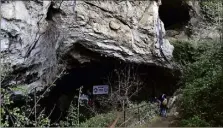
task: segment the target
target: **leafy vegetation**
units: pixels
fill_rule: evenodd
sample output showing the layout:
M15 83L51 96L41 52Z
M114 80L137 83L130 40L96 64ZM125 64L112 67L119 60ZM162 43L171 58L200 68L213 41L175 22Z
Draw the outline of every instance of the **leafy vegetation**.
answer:
M115 112L109 112L111 113L101 114L100 114L96 116L91 118L85 122L81 123L80 126L81 127L107 127L115 120L116 116L117 116Z
M12 127L10 126L16 127L39 126L41 127L50 125L50 121L49 118L42 113L34 113L32 110L32 108L28 102L32 101L32 97L28 95L24 95L25 100L23 99L21 99L25 101L25 103L15 103L10 92L17 90L21 90L18 88L9 88L5 89L1 88L1 93L4 95L1 95L1 100L3 101L1 105L0 112L1 110L1 126L4 127Z
M219 21L223 19L219 17L221 17L222 10L223 12L222 7L222 1L220 0L202 0L200 1L201 11L204 17L208 22L209 23L215 24L219 22L221 22Z
M201 119L201 118L197 116L194 116L190 118L185 120L183 119L181 123L182 126L193 127L206 127L210 126L210 124L206 122L207 121Z
M221 102L223 99L222 64L222 60L223 56L221 48L221 45L219 41L207 42L199 42L195 43L187 42L178 42L180 41L172 43L176 46L175 47L174 56L176 60L182 64L184 73L182 80L184 85L183 94L182 104L183 112L182 111L184 120L182 122L182 126L223 126L223 109L222 111L223 102Z
M144 102L142 102L138 104L134 103L130 104L129 108L126 108L125 111L125 119L124 116L124 111L118 112L115 110L111 111L107 113L102 114L98 114L95 116L80 124L80 127L107 127L111 125L119 115L119 118L115 126L120 127L132 127L142 125L144 125L153 119L158 113L158 108L156 104L154 104L143 101Z

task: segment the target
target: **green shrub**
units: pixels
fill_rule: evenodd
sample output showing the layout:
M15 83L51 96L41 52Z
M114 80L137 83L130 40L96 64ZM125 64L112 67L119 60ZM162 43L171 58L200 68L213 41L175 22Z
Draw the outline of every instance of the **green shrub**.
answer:
M72 102L69 108L68 113L65 120L64 121L60 121L60 126L63 127L74 127L78 126L78 110L76 106L76 104L75 106Z
M148 123L155 117L159 114L159 109L157 105L157 104L150 103L143 101L138 104L135 103L131 105L129 109L126 112L126 117L128 121L127 123L126 121L126 126L133 127L141 125L142 126L147 124L145 123ZM140 122L139 120L140 118ZM128 119L129 118L131 119Z
M78 127L78 122L79 124L83 122L84 122L91 117L94 116L93 109L92 111L88 110L91 108L87 108L86 104L83 104L79 106L79 110L78 108L78 105L74 101L78 99L73 99L72 103L71 103L66 116L65 119L66 120L61 120L59 125L59 126L64 127Z
M127 127L131 127L138 126L139 124L143 125L152 119L156 116L157 116L158 108L156 104L151 104L144 101L138 104L129 104L131 105L127 108L125 108L125 123L124 120L124 112L119 112L120 116L117 123L116 122L116 127L122 127L126 126ZM80 127L107 127L113 123L117 116L116 112L115 111L111 111L111 112L103 114L99 114L95 116L80 124ZM140 120L139 122L139 118L140 116ZM139 115L138 113L139 111Z
M2 99L0 111L1 113L1 126L4 127L17 127L36 126L42 127L46 126L50 126L50 120L42 113L38 113L36 117L36 119L31 117L34 117L34 111L32 111L32 107L27 103L31 101L31 97L24 92L25 104L20 104L20 106L16 106L18 105L14 103L11 97L11 93L9 92L17 90L22 91L24 91L18 88L6 88L8 89L1 88L1 101ZM30 117L29 115L30 113Z
M222 1L220 0L201 0L200 4L201 10L202 13L204 17L207 21L209 23L215 24L219 22L220 22L220 19L222 22L222 18L220 18L222 14L221 14L223 10L222 9Z
M115 112L111 112L109 113L96 115L96 116L89 119L87 121L80 124L80 127L107 127L115 120L117 116Z
M185 127L207 127L211 125L209 124L204 120L201 119L197 116L195 116L186 120L182 120L181 125Z
M194 56L195 58L196 52L195 47L192 42L178 41L174 41L176 42L171 42L174 46L173 57L174 55L174 60L179 63L184 65L188 63L189 62L193 62L195 61Z
M187 50L189 51L177 49L180 52L187 52L185 53L178 53L181 55L190 53L189 54L193 55L194 60L189 60L185 57L177 58L176 59L181 59L177 62L185 61L187 62L184 66L184 73L182 81L184 82L183 97L182 101L183 115L182 115L185 120L183 122L188 124L188 126L197 125L203 121L205 121L212 126L223 126L223 108L222 110L223 102L223 87L222 78L223 80L222 71L222 61L223 55L221 49L221 43L217 42L197 42L196 46L193 51ZM178 57L179 55L175 53ZM188 47L187 45L184 47Z
M170 43L174 45L174 47L173 56L175 61L185 66L186 65L194 62L198 60L205 52L210 50L213 49L213 48L215 44L214 42L199 42L199 43L191 41L178 41L180 40L172 42Z

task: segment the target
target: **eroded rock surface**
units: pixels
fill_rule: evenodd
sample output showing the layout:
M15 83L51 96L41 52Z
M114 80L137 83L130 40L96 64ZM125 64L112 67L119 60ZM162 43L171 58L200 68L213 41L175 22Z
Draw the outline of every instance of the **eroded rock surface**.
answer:
M1 6L2 17L1 22L1 34L2 38L1 43L1 51L3 55L2 59L3 63L9 65L10 68L13 68L11 75L5 83L5 85L23 85L31 91L34 87L39 87L52 83L62 68L66 67L67 57L76 61L80 64L89 62L95 59L101 59L94 56L92 53L106 57L110 57L118 59L122 61L141 64L152 64L172 68L167 59L171 62L173 47L166 39L163 39L162 46L160 46L158 39L159 36L165 37L165 30L162 21L158 26L157 21L159 18L158 10L159 6L156 1L87 1L82 1L59 1L55 2L47 1L17 1L3 2ZM161 48L166 58L165 60L160 52L159 48ZM156 28L161 25L161 29Z
M181 40L190 41L210 40L214 40L221 37L220 36L221 24L218 24L222 21L221 14L222 10L222 6L221 1L216 1L212 2L210 1L189 0L185 1L181 0L174 0L170 1L162 0L162 4L160 7L160 16L163 21L165 25L166 31L166 37L167 37L169 41ZM213 5L211 6L207 5L209 1Z

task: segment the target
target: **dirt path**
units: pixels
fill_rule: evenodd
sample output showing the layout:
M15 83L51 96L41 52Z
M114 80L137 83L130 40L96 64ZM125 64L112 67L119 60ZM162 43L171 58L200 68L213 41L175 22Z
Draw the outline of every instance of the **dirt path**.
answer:
M170 127L170 126L174 120L174 118L172 117L162 118L164 117L158 117L153 123L152 121L150 125L149 123L149 127Z

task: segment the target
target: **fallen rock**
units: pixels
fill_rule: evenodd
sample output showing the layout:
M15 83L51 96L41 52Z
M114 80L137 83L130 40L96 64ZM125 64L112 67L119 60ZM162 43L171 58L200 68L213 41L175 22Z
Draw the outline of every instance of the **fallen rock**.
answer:
M116 22L112 21L110 21L109 26L112 30L116 30L120 29L120 25Z

